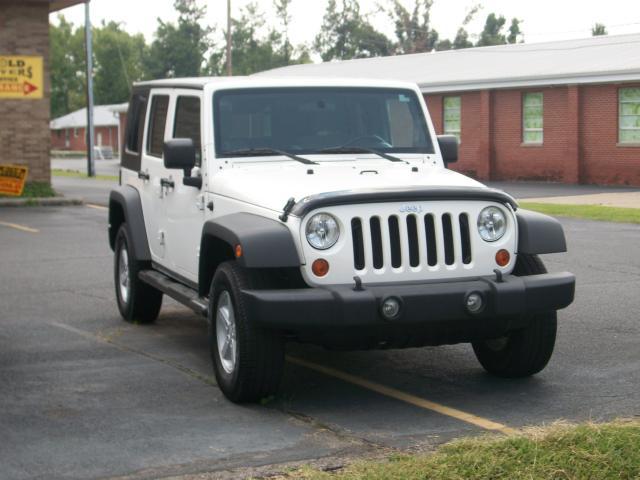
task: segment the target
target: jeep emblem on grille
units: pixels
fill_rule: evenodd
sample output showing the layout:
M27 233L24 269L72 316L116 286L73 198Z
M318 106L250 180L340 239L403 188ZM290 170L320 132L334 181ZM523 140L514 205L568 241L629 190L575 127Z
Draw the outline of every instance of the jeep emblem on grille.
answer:
M399 211L402 213L421 213L423 210L422 206L418 205L402 205Z

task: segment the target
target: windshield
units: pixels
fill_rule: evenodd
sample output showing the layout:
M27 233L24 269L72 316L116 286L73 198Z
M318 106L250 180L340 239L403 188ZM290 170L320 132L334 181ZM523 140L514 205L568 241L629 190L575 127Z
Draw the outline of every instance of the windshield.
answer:
M246 89L218 91L214 96L214 116L216 151L219 157L246 156L246 150L279 150L295 154L334 153L357 151L359 146L387 153L433 153L433 147L421 106L415 91L399 89L354 88L296 88Z

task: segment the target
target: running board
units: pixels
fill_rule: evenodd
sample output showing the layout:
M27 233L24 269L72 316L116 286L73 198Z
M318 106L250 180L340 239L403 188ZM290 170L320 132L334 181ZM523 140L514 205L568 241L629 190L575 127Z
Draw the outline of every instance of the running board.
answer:
M139 279L151 286L161 291L177 301L190 308L196 313L206 317L208 313L208 303L207 299L199 296L196 290L176 281L164 274L154 270L141 270L138 275Z

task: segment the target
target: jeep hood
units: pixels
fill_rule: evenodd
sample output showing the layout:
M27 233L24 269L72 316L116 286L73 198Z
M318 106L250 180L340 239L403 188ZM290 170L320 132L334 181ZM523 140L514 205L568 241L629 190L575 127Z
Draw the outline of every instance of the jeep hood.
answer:
M367 190L379 188L390 189L394 188L439 187L485 187L482 184L459 173L439 167L421 164L390 164L386 161L373 161L359 160L355 162L327 162L316 165L307 165L276 162L249 163L237 164L219 171L214 175L211 190L217 194L280 212L291 197L298 201L309 196L329 192ZM418 172L413 172L412 168L418 166Z

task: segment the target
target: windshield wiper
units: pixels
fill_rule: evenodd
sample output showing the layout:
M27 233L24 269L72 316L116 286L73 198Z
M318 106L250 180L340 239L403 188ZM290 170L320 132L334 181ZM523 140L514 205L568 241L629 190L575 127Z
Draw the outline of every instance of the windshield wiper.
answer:
M321 149L316 153L346 153L344 154L353 153L369 153L377 155L387 160L394 162L404 162L404 160L377 150L364 147L356 146L338 146L334 147L330 147Z
M312 164L317 165L317 162L312 161L298 156L292 153L277 149L266 147L261 147L259 148L253 148L241 149L225 152L225 155L230 156L236 156L240 157L249 156L280 155L285 156L291 159L299 162L305 164L310 165Z

